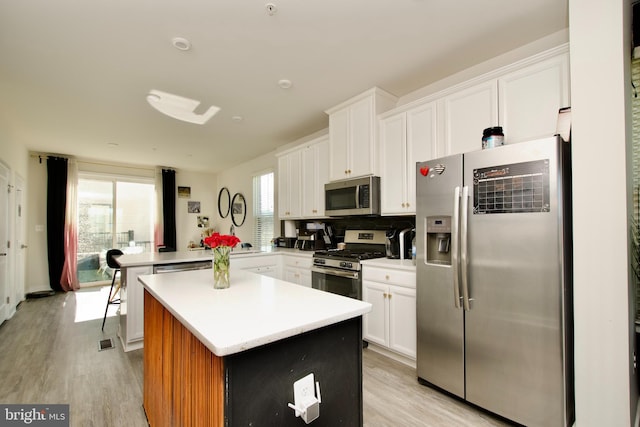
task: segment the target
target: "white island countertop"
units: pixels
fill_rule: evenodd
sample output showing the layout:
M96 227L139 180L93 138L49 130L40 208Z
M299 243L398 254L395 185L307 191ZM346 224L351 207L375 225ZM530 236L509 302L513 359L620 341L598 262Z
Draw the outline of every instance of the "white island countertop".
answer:
M214 289L212 269L139 276L139 280L147 291L155 298L211 351L218 356L226 356L360 316L371 310L371 304L357 300L237 269L231 271L231 287L226 289Z

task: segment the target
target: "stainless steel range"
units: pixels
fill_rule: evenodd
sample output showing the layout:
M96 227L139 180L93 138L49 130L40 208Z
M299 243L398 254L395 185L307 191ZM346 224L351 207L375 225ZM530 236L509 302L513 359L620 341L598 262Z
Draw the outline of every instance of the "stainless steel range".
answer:
M338 250L315 251L313 256L312 277L312 287L318 289L357 299L362 299L362 291L361 260L386 257L385 248L386 232L382 230L345 230L345 248Z

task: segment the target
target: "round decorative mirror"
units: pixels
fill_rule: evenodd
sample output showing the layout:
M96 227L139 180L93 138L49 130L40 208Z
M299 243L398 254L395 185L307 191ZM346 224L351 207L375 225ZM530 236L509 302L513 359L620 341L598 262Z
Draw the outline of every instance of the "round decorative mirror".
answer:
M244 223L246 216L246 202L244 196L240 193L236 193L233 197L231 204L231 213L232 221L235 226L240 227Z
M230 198L230 193L227 187L222 187L218 195L218 211L221 218L225 218L229 215L231 201Z

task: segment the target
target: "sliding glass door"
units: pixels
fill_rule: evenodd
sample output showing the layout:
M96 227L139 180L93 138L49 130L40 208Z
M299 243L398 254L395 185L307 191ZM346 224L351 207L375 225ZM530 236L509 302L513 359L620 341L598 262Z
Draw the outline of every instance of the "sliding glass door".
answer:
M155 194L154 183L150 181L133 181L115 177L80 175L78 183L78 274L80 283L85 286L102 284L111 280L113 272L106 264L106 251L115 247L126 253L152 252L155 246L153 242Z

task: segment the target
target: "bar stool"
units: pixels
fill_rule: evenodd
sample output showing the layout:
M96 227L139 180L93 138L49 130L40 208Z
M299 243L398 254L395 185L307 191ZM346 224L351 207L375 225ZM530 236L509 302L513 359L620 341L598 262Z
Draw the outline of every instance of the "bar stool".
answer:
M116 256L123 255L122 251L118 249L111 249L107 251L106 256L107 265L114 270L108 299L103 320L102 327L103 332L109 305L115 304L120 304L120 299L114 299L115 296L120 288L120 284L114 293L113 290L117 274L120 273L120 266L115 261L113 257Z

